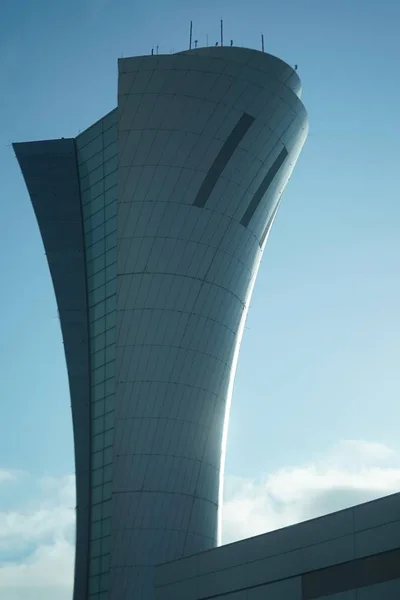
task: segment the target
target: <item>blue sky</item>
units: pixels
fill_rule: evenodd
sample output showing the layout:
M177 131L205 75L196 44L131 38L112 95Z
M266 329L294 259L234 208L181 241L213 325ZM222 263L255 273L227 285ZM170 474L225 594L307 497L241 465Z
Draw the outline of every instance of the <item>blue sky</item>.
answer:
M264 480L273 474L317 464L343 449L343 440L358 440L364 450L372 446L397 464L400 382L398 375L400 327L399 238L400 215L398 166L400 130L399 36L400 5L392 0L336 0L288 0L281 2L222 0L154 0L150 3L139 0L35 0L3 0L0 27L0 189L3 209L0 224L0 270L2 277L0 340L2 387L0 410L0 470L9 490L1 494L0 511L19 510L26 498L37 501L44 477L58 478L62 489L73 468L72 432L66 375L56 307L44 252L29 199L10 145L14 141L76 135L116 105L116 58L147 53L158 44L160 53L187 48L190 18L200 45L218 40L220 17L224 18L226 39L233 39L235 44L260 48L260 32L264 33L266 50L297 66L303 82L303 99L309 114L310 134L284 197L267 246L256 285L242 345L232 407L226 473L237 481ZM40 483L27 486L31 478Z

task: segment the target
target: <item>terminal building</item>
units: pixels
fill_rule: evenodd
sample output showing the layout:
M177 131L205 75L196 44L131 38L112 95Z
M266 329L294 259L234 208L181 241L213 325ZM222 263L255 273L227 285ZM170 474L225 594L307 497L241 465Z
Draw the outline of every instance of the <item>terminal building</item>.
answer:
M282 529L214 549L159 566L156 572L156 600L400 600L400 493L386 497Z
M385 599L394 585L393 548L384 547L383 528L395 531L384 519L396 511L397 497L390 499L379 522L378 509L363 507L234 544L220 547L220 513L226 437L233 382L248 306L265 245L283 192L305 140L308 127L297 70L265 52L234 47L199 48L172 55L153 55L118 60L118 106L75 138L16 143L14 147L38 221L55 290L65 350L73 418L77 492L74 600L193 599L217 597L281 599L366 597L342 595L367 585L387 585ZM374 529L381 541L375 562L367 563L374 543L365 541ZM389 584L375 575L384 563Z

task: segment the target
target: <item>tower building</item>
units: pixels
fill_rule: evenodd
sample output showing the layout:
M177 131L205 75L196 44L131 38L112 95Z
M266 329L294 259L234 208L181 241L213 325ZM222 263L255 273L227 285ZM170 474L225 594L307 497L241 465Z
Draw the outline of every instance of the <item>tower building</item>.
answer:
M269 54L237 47L198 48L178 54L145 56L118 60L118 107L75 138L13 144L29 192L43 240L59 310L71 396L76 466L77 518L74 600L140 600L154 597L154 566L213 548L219 543L221 496L226 436L234 375L249 302L265 245L280 199L307 135L307 116L300 99L301 85L296 70Z

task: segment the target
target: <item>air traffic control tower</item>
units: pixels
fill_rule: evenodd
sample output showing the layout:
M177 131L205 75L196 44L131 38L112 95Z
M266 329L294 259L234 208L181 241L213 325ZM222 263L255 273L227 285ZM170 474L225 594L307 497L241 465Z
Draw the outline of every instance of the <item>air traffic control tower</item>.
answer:
M75 138L13 144L29 192L43 240L59 310L70 387L75 447L77 499L77 525L74 600L148 600L154 596L154 566L213 548L219 544L221 497L226 437L233 382L249 302L263 251L284 190L307 135L307 115L300 100L301 84L295 69L267 53L236 47L198 48L173 55L143 56L118 60L118 107Z

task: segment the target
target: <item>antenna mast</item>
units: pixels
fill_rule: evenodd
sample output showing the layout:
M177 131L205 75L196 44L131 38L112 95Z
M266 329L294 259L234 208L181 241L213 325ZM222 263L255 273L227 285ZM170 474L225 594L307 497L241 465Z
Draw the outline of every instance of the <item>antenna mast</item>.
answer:
M189 44L189 48L191 51L192 47L192 21L190 21L190 29Z
M266 51L264 49L264 36L265 35L261 34L261 38L262 52Z
M221 46L223 46L223 21L221 18L220 25L220 34L221 42Z

